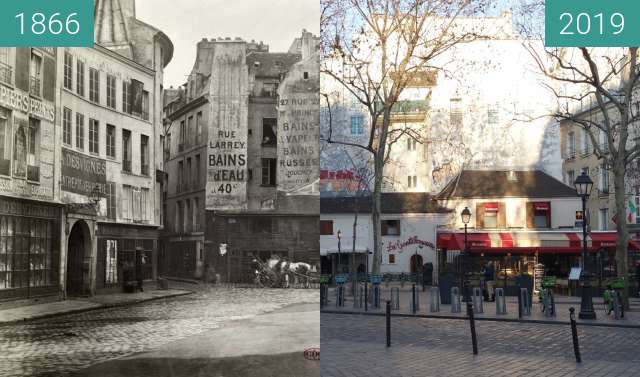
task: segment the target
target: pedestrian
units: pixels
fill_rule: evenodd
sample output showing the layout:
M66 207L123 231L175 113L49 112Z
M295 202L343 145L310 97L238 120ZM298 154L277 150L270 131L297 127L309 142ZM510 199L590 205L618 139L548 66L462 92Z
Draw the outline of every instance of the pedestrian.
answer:
M489 301L495 301L494 286L495 270L492 261L489 261L485 268L484 272L484 276L485 284L487 291L487 295L488 295L490 299Z
M136 253L136 264L135 269L136 269L135 273L138 285L139 290L142 292L144 291L143 286L143 275L145 259L143 253L141 250Z

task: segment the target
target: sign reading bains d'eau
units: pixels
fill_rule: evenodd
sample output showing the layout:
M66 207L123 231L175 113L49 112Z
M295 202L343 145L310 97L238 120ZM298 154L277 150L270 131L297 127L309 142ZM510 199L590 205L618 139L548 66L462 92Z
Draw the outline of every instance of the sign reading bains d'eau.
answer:
M208 149L208 170L207 203L207 208L224 209L235 209L242 208L245 204L246 200L247 160L246 154L247 148L247 139L245 134L238 130L222 130L218 129L214 131L216 137L210 139Z

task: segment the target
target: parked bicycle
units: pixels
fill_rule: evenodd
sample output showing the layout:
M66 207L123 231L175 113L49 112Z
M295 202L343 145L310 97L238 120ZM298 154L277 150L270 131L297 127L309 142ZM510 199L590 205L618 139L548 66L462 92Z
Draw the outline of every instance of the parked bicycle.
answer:
M553 293L553 289L556 285L556 276L546 276L542 277L541 286L541 290L539 294L539 298L541 305L541 311L547 316L555 316L555 305Z
M624 306L622 298L621 291L624 287L624 279L620 278L615 278L610 281L607 285L607 290L604 291L603 296L606 314L610 315L613 311L615 318L624 318Z

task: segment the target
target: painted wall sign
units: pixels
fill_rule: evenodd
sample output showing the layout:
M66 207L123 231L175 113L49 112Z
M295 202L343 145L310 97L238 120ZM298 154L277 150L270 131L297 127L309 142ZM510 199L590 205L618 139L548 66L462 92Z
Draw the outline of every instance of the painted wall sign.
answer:
M106 194L107 190L106 183L106 164L105 160L94 158L63 148L62 149L62 190L89 196L97 184L101 193Z
M6 106L16 110L24 112L36 117L53 122L55 121L55 107L52 105L46 104L36 99L30 97L29 94L18 92L4 86L0 86L0 105Z
M211 206L217 209L226 208L237 208L242 205L246 200L247 162L247 140L244 132L219 130L216 132L217 138L209 140L208 169L208 176L207 203Z
M431 242L419 239L418 236L413 236L404 241L399 240L387 243L387 252L395 252L402 253L406 247L416 245L420 248L427 247L435 251L435 245Z
M319 181L318 175L320 170L319 143L320 106L319 85L319 65L314 57L294 65L279 88L277 145L278 153L277 182L278 190L290 193L304 193L319 195L319 189L315 183Z

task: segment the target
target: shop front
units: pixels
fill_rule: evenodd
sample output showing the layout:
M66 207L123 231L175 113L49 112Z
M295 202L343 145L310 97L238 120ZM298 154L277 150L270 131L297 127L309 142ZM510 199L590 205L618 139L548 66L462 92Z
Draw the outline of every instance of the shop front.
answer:
M539 291L541 276L556 276L556 293L568 295L580 295L578 280L569 280L572 268L581 267L582 234L577 232L547 231L497 232L468 232L467 242L470 255L471 285L478 285L482 275L481 271L491 262L495 271L495 287L504 287L507 295L517 295L518 286L531 285L534 292ZM615 232L591 232L587 238L587 248L589 255L586 268L593 276L593 285L600 290L604 288L608 279L616 276L615 247L617 236ZM437 234L438 264L441 272L451 271L459 273L462 269L461 251L465 249L464 232L457 232L444 231ZM631 273L636 260L640 259L640 240L632 239L629 243L629 264ZM638 291L634 284L632 291Z
M60 289L59 274L60 243L59 239L61 207L59 206L23 200L1 197L0 202L0 300L25 299L49 295L57 295Z

